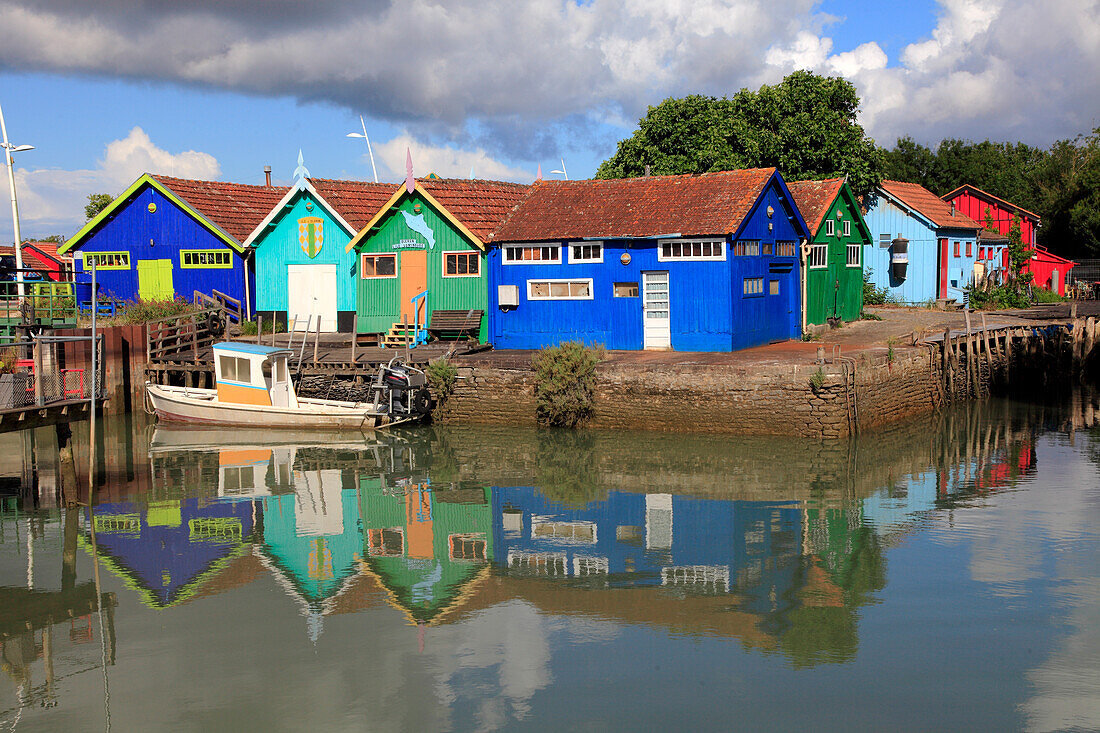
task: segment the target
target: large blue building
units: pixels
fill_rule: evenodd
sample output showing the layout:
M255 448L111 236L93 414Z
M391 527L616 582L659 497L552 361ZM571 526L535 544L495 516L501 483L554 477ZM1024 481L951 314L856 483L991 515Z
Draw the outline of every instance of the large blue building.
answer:
M145 173L58 250L59 254L72 254L76 272L86 271L95 258L99 294L122 300L169 300L179 295L190 300L196 291L209 295L215 290L236 299L251 312L255 301L255 275L242 243L286 192L286 188L182 179Z
M869 200L870 205L864 217L874 241L865 247L864 268L870 282L880 288L885 288L892 302L908 304L922 304L942 297L964 302L964 289L976 279L1002 272L1003 244L978 243L978 234L981 226L918 184L885 180Z
M616 349L672 349L686 351L729 351L801 336L801 282L800 245L807 237L806 227L779 172L770 168L688 175L612 180L538 182L496 233L488 254L490 339L497 348L537 349L572 339Z

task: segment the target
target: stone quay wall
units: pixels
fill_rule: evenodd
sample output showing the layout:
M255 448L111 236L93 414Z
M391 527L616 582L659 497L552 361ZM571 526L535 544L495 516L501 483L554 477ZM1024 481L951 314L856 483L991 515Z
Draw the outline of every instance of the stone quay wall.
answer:
M761 367L696 364L660 365L602 363L598 367L594 417L586 427L752 435L786 435L815 438L836 438L932 411L942 400L939 367L928 348L900 348L886 357L847 358L819 366L771 364ZM437 411L436 420L445 424L532 425L536 424L535 375L530 367L480 365L477 360L455 360L459 376L453 393Z

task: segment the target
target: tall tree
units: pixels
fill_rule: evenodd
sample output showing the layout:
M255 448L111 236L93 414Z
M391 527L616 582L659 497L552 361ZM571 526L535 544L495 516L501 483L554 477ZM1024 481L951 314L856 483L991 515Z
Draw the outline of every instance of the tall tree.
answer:
M103 193L93 193L88 195L88 202L85 207L86 221L89 221L101 212L105 208L112 203L115 197L109 194Z
M1039 200L1038 211L1043 217L1043 224L1039 231L1039 243L1058 253L1070 256L1100 256L1100 126L1088 136L1079 136L1075 139L1058 141L1052 146L1049 156L1037 170L1035 179Z
M822 77L805 70L792 73L775 86L762 86L758 91L742 90L731 98L696 95L680 98L669 98L649 110L631 137L620 142L616 153L599 167L596 178L633 177L643 175L648 165L653 174L683 174L751 167L777 166L790 180L847 175L857 193L869 192L881 179L881 154L856 120L860 101L853 84L839 77Z

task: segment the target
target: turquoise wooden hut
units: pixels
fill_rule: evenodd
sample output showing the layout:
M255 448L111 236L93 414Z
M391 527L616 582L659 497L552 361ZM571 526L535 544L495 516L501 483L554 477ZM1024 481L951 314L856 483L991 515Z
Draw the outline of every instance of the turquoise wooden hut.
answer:
M295 330L314 329L330 332L353 330L357 296L356 254L346 250L347 243L378 211L392 193L393 185L309 178L300 153L293 185L243 243L253 251L256 276L256 313Z

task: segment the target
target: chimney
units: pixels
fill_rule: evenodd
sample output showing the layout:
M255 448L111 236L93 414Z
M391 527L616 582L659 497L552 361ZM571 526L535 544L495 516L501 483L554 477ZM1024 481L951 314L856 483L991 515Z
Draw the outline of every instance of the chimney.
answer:
M270 187L272 186L271 177L271 172L272 170L270 165L265 165L263 169L265 176L265 186Z
M651 173L651 168L650 164L646 164L645 167L644 172L644 176L646 177L650 177Z
M951 216L955 216L956 214L956 206L954 201L952 201L951 204L950 213L951 211Z

